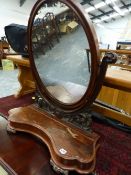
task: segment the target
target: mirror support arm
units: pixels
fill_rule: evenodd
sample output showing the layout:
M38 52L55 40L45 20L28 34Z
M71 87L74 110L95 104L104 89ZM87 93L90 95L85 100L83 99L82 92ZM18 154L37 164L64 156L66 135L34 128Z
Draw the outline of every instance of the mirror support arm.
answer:
M117 54L109 52L107 52L103 58L101 63L100 65L100 69L98 77L97 76L97 80L96 87L95 88L93 98L94 96L93 102L94 102L100 91L104 81L106 72L109 64L114 64L117 60Z

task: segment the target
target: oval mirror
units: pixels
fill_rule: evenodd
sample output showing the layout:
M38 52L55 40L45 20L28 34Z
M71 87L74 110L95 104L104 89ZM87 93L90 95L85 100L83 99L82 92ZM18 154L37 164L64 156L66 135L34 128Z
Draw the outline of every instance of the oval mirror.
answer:
M70 0L68 2L64 1L48 1L42 0L37 2L33 9L30 17L28 29L29 35L29 47L30 59L37 85L41 93L48 101L53 102L57 104L62 107L70 106L71 108L79 106L83 107L82 106L83 103L87 103L92 93L91 89L94 84L97 76L98 68L98 60L97 41L96 36L94 32L92 32L92 27L90 21L90 19L87 23L87 18L81 9L80 5ZM84 97L86 100L85 102Z

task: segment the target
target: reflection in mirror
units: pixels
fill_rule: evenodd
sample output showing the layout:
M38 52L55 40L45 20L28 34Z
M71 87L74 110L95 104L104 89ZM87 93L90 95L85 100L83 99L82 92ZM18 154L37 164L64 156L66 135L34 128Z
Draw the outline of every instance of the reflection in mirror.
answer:
M52 96L61 102L68 104L76 102L82 98L86 91L90 80L90 68L91 56L89 50L89 46L86 35L82 27L78 18L70 8L66 5L60 2L56 1L52 3L45 1L39 10L35 17L32 29L32 47L35 64L39 75L42 81Z

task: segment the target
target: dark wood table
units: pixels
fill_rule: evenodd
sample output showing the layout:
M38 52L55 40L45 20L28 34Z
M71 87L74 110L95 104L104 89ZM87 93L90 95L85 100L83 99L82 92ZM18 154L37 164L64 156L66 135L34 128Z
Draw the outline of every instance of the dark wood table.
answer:
M15 134L9 134L6 130L7 122L4 118L0 116L0 158L4 160L18 175L55 175L55 174L51 168L49 163L50 155L46 146L39 141L39 140L32 136L28 134L17 133Z

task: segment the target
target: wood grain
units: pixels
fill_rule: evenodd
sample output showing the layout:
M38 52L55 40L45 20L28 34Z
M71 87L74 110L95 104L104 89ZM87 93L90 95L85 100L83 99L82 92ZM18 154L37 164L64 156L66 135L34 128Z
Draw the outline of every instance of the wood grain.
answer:
M96 157L96 153L99 146L98 142L99 136L95 133L93 133L85 132L78 128L61 120L57 117L53 116L46 112L34 106L30 106L26 107L17 108L10 110L9 115L10 113L8 120L9 129L12 128L17 131L27 132L28 133L32 134L38 138L41 139L44 144L46 144L50 152L51 156L51 158L56 165L64 170L74 170L79 173L84 174L93 172L93 171L95 167Z

